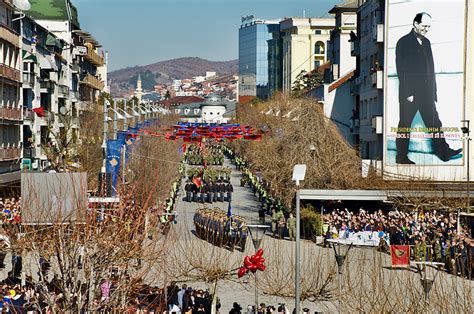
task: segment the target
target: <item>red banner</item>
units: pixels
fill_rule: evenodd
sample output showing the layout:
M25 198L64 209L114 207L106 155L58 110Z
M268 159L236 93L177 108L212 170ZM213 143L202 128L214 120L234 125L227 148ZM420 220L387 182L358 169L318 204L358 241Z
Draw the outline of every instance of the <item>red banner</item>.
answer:
M390 248L391 249L392 267L409 267L410 265L410 249L409 245L391 245Z

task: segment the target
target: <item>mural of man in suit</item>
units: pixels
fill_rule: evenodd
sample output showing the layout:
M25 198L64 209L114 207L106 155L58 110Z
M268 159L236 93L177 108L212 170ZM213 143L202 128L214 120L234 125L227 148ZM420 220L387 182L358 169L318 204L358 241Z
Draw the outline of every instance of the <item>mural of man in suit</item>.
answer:
M462 149L453 150L448 145L440 129L442 125L436 108L437 98L436 76L433 57L430 40L425 37L431 26L432 18L427 12L417 13L413 21L413 27L412 31L398 40L396 47L396 66L399 83L399 93L400 117L396 142L397 153L396 158L396 164L414 164L414 162L408 158L408 150L410 139L410 127L417 112L419 112L426 127L433 133L432 144L433 153L444 162L448 161L461 153Z

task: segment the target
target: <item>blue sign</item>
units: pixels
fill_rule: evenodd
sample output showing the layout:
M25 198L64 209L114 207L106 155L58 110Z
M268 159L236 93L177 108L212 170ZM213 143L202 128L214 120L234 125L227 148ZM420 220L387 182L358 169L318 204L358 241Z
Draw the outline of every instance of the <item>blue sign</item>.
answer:
M107 140L107 155L106 168L106 172L111 174L112 196L116 196L117 188L117 180L120 174L121 152L123 142L119 140Z

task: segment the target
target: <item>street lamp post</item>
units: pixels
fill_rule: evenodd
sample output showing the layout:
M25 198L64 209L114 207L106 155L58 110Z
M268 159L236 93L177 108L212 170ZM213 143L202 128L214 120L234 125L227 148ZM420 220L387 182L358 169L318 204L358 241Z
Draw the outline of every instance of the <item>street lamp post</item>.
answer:
M333 247L335 253L335 257L338 269L338 288L339 292L338 303L338 312L341 313L341 300L342 286L341 277L343 273L343 267L348 253L352 246L352 242L349 246L340 243L334 242ZM336 248L337 245L337 250Z
M124 113L124 121L123 130L126 131L128 130L127 115L127 100L128 99L124 98L123 110L122 110Z
M268 225L248 225L248 229L249 229L255 251L256 253L260 247L262 241L266 231L268 229ZM254 273L255 283L255 313L257 313L258 303L258 298L257 277L257 272Z
M300 236L300 196L299 183L304 180L306 171L306 164L298 164L294 166L292 179L295 183L297 188L296 193L296 235L295 270L295 312L298 314L300 313L301 285L300 274L300 247L301 243Z
M467 141L466 148L467 151L466 156L467 162L466 160L467 175L466 173L467 197L467 213L470 213L470 157L469 159L470 151L470 120L461 120L461 122L465 124L461 129Z
M103 152L103 163L101 171L103 173L107 172L106 171L106 167L107 151L106 153L107 147L107 143L108 123L109 120L108 115L108 107L110 104L108 100L104 100L103 109L103 140L102 144Z
M434 268L435 273L433 277L434 278L429 278L427 274L428 270L427 263L425 262L421 262L416 265L417 266L417 270L420 276L420 283L422 287L424 295L424 303L426 308L429 304L429 297L436 278L440 270L440 268L445 264L437 262L432 262L428 263Z

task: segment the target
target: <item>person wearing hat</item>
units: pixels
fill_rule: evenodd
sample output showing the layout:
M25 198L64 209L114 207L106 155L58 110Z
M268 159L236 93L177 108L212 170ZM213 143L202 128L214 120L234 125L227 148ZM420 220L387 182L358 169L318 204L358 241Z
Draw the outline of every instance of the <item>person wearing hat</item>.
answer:
M233 305L232 309L229 312L229 314L241 314L242 307L236 302L234 302Z

